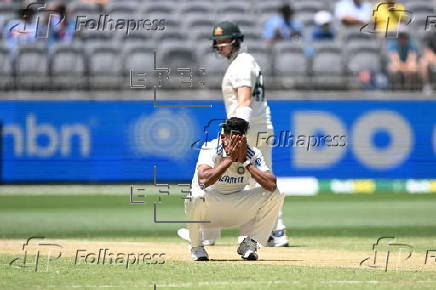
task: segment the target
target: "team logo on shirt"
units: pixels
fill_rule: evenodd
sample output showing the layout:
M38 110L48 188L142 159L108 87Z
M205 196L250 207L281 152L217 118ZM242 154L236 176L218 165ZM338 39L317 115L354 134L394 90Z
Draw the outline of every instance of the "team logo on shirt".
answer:
M244 182L244 176L238 177L232 177L225 175L219 179L219 181L229 183L229 184L242 183Z

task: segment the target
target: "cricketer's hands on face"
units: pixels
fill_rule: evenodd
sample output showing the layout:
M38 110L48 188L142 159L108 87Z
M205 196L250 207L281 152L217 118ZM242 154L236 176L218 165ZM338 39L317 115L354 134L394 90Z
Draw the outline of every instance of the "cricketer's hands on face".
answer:
M239 142L238 162L243 163L246 161L247 147L247 139L245 135L242 135Z
M237 135L233 135L229 137L223 134L224 135L221 135L223 146L224 144L224 149L226 152L227 156L231 158L233 162L237 162L239 159L239 153L240 149L239 148L241 144L241 136Z

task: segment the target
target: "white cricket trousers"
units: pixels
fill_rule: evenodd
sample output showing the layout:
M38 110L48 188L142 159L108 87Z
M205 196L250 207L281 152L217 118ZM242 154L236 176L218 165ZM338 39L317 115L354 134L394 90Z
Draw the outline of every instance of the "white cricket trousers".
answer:
M249 236L265 247L269 237L276 223L278 215L284 201L284 195L277 190L271 192L259 187L252 189L246 189L227 195L216 192L203 192L192 195L191 199L185 200L185 210L188 221L209 221L209 223L187 223L192 247L201 246L204 238L203 231L210 231L215 232L221 229L238 227L246 224L244 231Z

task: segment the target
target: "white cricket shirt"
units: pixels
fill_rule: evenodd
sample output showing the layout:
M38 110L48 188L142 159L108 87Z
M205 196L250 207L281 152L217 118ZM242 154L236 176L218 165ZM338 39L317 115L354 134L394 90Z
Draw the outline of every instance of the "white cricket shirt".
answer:
M233 162L231 166L230 166L216 183L204 189L204 191L211 191L223 194L229 194L243 190L246 185L250 184L251 176L248 170L239 162ZM204 143L200 151L192 183L192 194L195 195L202 191L198 182L198 171L197 169L199 165L207 165L213 168L217 167L225 158L225 152L220 142L219 144L217 139ZM267 166L261 153L257 148L249 146L247 155L254 156L255 164L253 165L263 171L271 170Z
M263 78L260 67L255 60L253 56L245 51L245 49L240 49L238 53L229 61L229 65L223 78L222 85L222 92L227 114L227 118L236 117L236 110L238 106L238 102L236 93L237 88L244 87L251 87L252 91L252 98L251 107L252 111L250 124L250 128L259 127L263 128L267 127L272 129L271 114L264 92Z

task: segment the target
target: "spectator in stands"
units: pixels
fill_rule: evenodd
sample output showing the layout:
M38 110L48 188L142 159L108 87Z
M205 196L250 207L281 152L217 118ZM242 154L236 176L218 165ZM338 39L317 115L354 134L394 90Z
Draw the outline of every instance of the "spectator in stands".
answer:
M312 45L313 44L320 41L335 41L336 33L332 26L332 18L333 18L331 13L327 11L318 11L314 16L314 21L315 25L310 36L307 40L309 40L304 50L307 57L314 57L314 49Z
M279 10L280 15L275 16L268 20L265 25L263 34L263 38L271 42L282 40L291 40L295 38L300 38L302 35L302 26L300 22L294 19L295 9L288 4L284 4Z
M50 23L48 27L48 42L49 48L56 43L71 43L75 32L75 23L68 17L67 12L67 6L63 3L57 3L53 9L55 13L50 20Z
M335 13L336 18L345 26L362 26L369 23L371 19L372 12L371 8L371 4L366 2L362 0L342 0L336 4Z
M414 42L411 38L409 33L405 27L400 27L399 30L398 37L388 39L388 46L387 44L389 60L388 70L393 81L402 83L405 81L410 87L416 83L417 69L417 49Z
M10 54L11 58L15 58L19 44L25 44L32 43L36 41L37 37L36 25L31 22L35 11L25 8L27 9L18 9L17 13L18 19L11 20L3 29L3 37L6 41Z
M398 25L402 22L409 21L409 17L406 17L407 13L403 4L397 3L396 4L396 0L384 0L377 3L374 7L372 21L374 24L374 30L379 34L384 36L389 32L397 30Z
M431 81L430 73L431 69L436 67L436 31L433 31L425 37L425 44L424 42L425 47L422 54L420 65L420 71L422 79L424 84L423 88L423 92L427 95L432 95L433 89Z
M320 11L315 14L314 19L315 26L312 32L312 41L327 40L334 40L336 35L336 34L332 26L332 16L330 12L326 11Z

